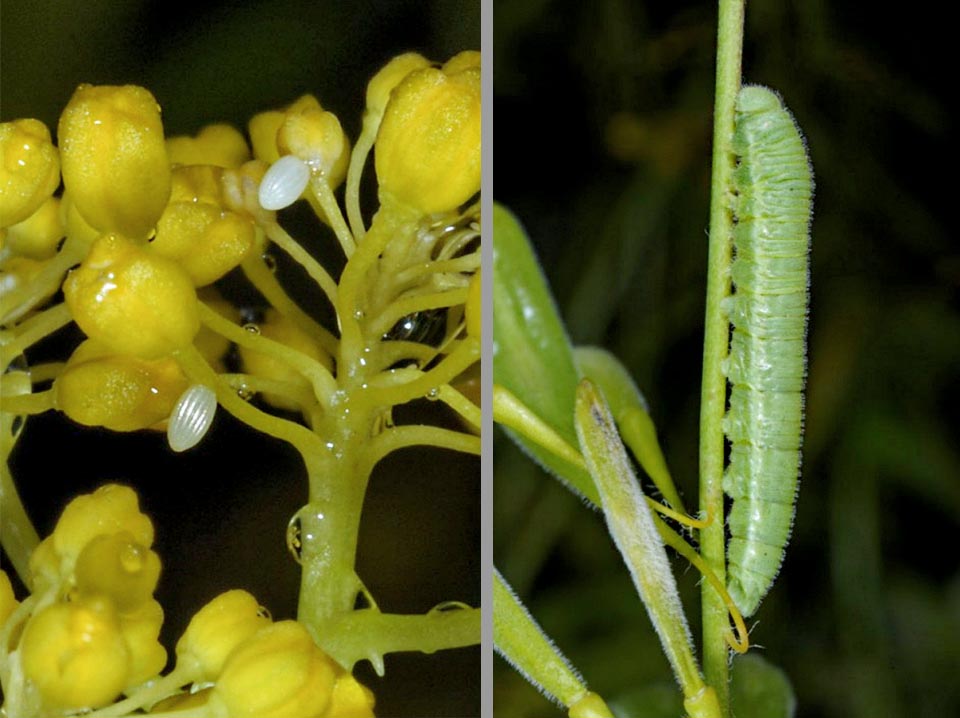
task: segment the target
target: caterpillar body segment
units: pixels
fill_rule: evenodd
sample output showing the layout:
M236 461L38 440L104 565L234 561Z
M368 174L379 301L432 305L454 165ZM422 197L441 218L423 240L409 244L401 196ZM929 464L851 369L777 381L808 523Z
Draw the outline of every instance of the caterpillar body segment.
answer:
M744 86L738 95L733 146L739 162L734 173L734 252L731 276L734 291L727 306L733 328L726 370L730 386L729 408L723 426L730 445L730 461L724 477L724 490L733 501L728 520L728 591L745 617L754 613L776 577L791 530L800 468L806 357L809 269L809 231L812 197L812 174L803 141L796 124L775 93L761 86Z

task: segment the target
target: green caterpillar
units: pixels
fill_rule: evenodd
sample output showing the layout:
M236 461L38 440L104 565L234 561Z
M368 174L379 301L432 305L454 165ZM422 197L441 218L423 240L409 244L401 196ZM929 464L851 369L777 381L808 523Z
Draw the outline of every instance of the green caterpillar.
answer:
M734 255L731 274L734 292L727 304L733 328L726 371L731 386L729 409L724 421L724 431L730 443L730 461L724 477L724 489L733 501L728 521L730 536L727 549L729 593L744 616L753 615L778 573L792 526L800 466L806 360L812 173L805 146L795 121L772 90L758 86L743 86L737 98L733 147L739 161L734 173Z

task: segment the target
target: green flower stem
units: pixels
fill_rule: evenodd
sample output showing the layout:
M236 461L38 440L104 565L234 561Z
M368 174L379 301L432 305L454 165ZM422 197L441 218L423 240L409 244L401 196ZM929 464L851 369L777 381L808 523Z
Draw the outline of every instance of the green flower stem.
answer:
M2 409L4 413L15 415L29 415L41 413L49 410L53 408L53 390L46 390L46 391L2 397Z
M387 332L402 318L416 312L449 307L465 304L467 297L467 287L460 289L454 289L433 293L407 296L397 300L391 304L378 316L369 321L368 332L370 336L378 336Z
M152 682L147 683L124 699L87 714L87 718L105 718L132 714L136 710L155 703L177 693L183 687L199 678L193 666L183 666L181 661L171 672Z
M317 322L293 302L260 255L252 255L243 261L241 268L248 280L264 297L270 305L308 334L314 337L331 356L337 356L339 343L332 333Z
M351 153L346 180L345 199L345 204L351 231L357 242L361 242L366 232L360 204L360 186L362 173L369 154L373 147L379 125L379 121L374 122L374 118L369 112L365 112L361 132Z
M272 356L285 362L298 371L308 380L313 387L316 398L324 408L328 408L331 400L337 389L337 383L330 371L314 359L280 342L272 340L255 332L248 331L228 320L201 302L199 304L201 321L212 330L241 346Z
M479 269L481 265L481 252L472 252L471 253L451 259L427 261L410 267L397 273L394 280L397 285L401 285L418 282L425 276L441 273L468 273Z
M0 346L0 372L4 372L14 359L35 343L70 323L72 319L69 309L65 303L59 303L36 314L19 324L14 331L15 335L10 341Z
M449 383L469 367L480 359L480 343L476 338L468 337L459 343L456 348L433 368L423 373L417 378L399 385L394 385L386 381L371 381L369 386L359 398L362 405L397 405L427 396L433 390L443 384Z
M290 236L275 220L264 223L266 231L268 237L302 267L326 295L332 305L336 306L337 290L336 283L324 267L311 255L306 251L302 245Z
M67 271L82 260L86 253L87 247L68 240L55 256L47 260L38 274L27 283L3 293L0 303L0 324L10 324L23 316L57 291L60 286Z
M457 451L468 454L479 455L481 451L481 442L478 436L443 428L424 425L407 425L387 429L369 441L368 445L364 452L363 470L368 472L387 455L400 449L416 446L429 446Z
M413 360L420 366L425 366L437 356L437 349L431 346L409 341L392 341L380 343L375 361L368 364L372 373L387 371L391 367L404 360Z
M481 610L477 608L457 608L448 610L434 610L422 615L384 614L375 609L362 609L341 615L318 628L323 634L315 636L327 652L349 671L358 660L369 659L382 674L382 657L388 653L407 651L431 653L441 650L471 646L479 643L481 630Z
M301 425L294 422L271 415L256 408L239 397L235 390L214 371L195 347L191 346L175 354L176 359L191 381L203 384L215 390L218 401L226 410L251 427L268 435L289 443L300 452L309 467L309 457L321 456L328 451L318 436Z
M729 193L734 162L731 146L734 126L735 99L740 86L744 14L744 0L720 0L719 7L712 179L701 408L700 447L700 509L715 517L723 517L723 499L724 439L722 423L726 402L726 379L721 366L728 352L729 318L724 308L724 300L729 295L732 236L733 229ZM728 648L724 637L729 630L729 618L722 597L709 582L704 582L702 590L703 656L706 680L716 690L724 716L729 715L729 695ZM701 554L719 580L725 583L725 521L716 520L700 532Z
M577 466L585 467L583 459L579 452L563 439L553 428L531 409L525 405L509 390L498 384L493 385L493 417L494 421L513 430L559 457ZM598 501L599 496L590 496L594 501Z
M326 176L320 175L312 175L310 181L310 187L313 196L325 215L325 221L333 230L344 252L345 256L349 259L356 250L356 244L345 220Z
M478 431L480 430L482 417L481 412L481 408L475 404L463 394L448 384L445 384L439 387L439 399L445 404L455 411L461 418L472 426Z
M693 654L692 640L665 548L655 526L652 514L640 489L608 408L597 388L585 378L578 384L575 408L575 425L583 456L600 493L602 505L610 532L627 565L676 678L686 699L692 699L701 694L705 686Z
M37 532L27 514L13 480L7 461L10 449L8 437L0 438L0 541L4 551L17 573L29 588L29 558L40 541Z

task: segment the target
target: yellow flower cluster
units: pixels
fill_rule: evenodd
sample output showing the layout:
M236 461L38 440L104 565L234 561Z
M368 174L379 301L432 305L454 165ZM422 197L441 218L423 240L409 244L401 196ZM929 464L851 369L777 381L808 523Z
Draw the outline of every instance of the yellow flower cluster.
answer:
M51 535L39 545L30 560L31 596L18 604L6 573L0 572L0 676L22 676L22 682L8 682L19 694L7 697L26 707L25 714L101 708L114 702L123 692L129 696L116 707L124 713L153 704L155 713L201 707L210 718L270 717L275 718L373 718L374 696L321 650L301 623L289 620L273 622L252 595L242 590L230 590L216 597L195 614L176 646L176 666L167 676L160 676L168 655L157 639L164 613L153 597L160 572L160 558L151 549L154 533L152 521L140 511L136 494L127 486L108 484L91 494L79 496L68 504Z
M35 689L43 708L65 710L107 705L125 690L129 690L156 676L166 664L166 651L158 640L164 612L153 597L161 569L159 557L151 549L155 532L149 518L140 512L136 494L126 486L109 484L88 495L77 497L66 507L53 532L34 552L30 562L30 576L32 611L22 630L18 651L24 679Z

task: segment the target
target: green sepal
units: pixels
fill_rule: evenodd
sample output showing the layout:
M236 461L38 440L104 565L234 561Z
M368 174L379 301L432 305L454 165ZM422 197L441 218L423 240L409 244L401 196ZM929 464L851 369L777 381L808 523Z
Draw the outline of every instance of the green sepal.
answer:
M516 218L505 208L495 203L493 213L494 240L493 263L494 318L494 382L505 387L574 448L578 445L573 418L576 387L579 378L571 345L542 271L525 232ZM559 457L535 443L508 430L512 439L537 462L595 505L599 505L599 495L587 471Z
M638 462L671 506L681 511L685 509L668 469L645 398L620 360L610 352L599 347L583 346L574 348L574 359L581 375L592 380L602 391L624 441L628 445Z

